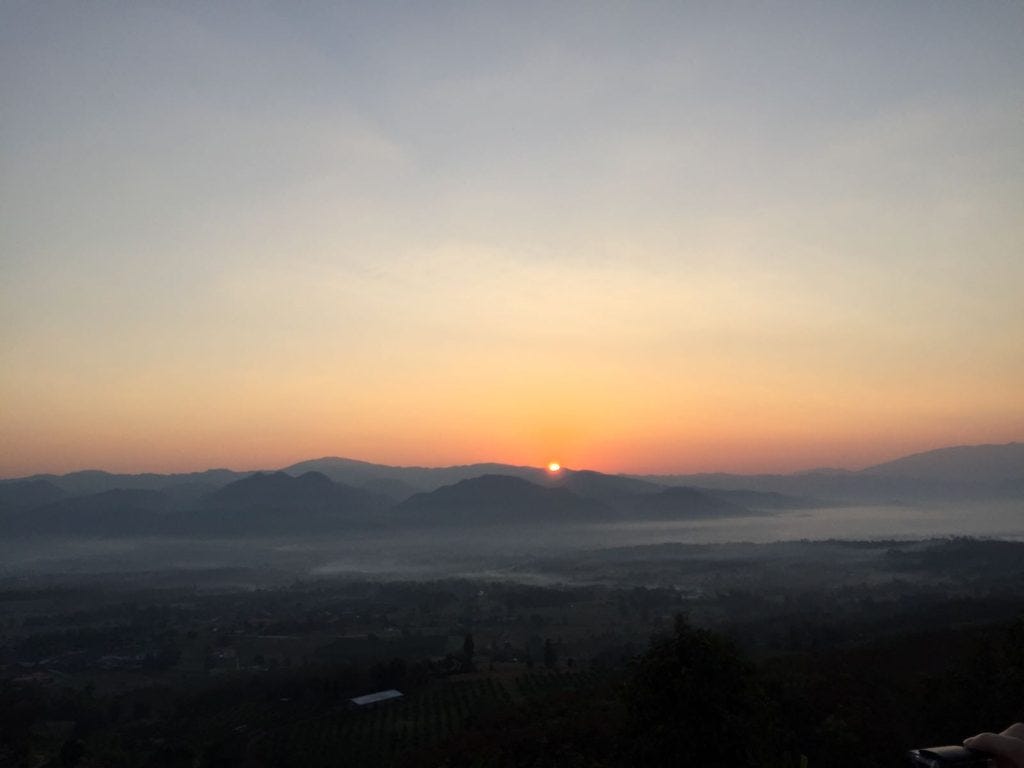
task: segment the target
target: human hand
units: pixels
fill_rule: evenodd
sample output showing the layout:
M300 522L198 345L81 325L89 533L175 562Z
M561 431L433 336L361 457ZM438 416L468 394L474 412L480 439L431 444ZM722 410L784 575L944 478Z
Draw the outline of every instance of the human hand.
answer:
M969 738L964 741L964 747L974 749L989 753L995 757L998 768L1024 768L1024 723L1015 723L999 734L986 732Z

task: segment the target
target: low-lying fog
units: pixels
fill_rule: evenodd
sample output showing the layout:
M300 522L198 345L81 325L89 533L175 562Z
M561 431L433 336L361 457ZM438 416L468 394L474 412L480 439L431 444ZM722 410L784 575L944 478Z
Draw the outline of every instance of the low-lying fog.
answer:
M306 539L184 539L162 538L82 540L32 539L0 542L0 575L9 577L24 574L91 574L160 571L210 572L219 569L243 569L259 571L266 582L318 575L361 574L402 578L452 576L465 576L527 579L532 560L557 556L570 561L575 553L615 547L629 547L668 543L713 544L735 542L761 543L806 540L844 539L849 540L893 539L914 540L958 535L1024 541L1024 502L1004 502L987 504L824 508L755 516L675 522L636 522L472 530L439 529L436 533L362 534L345 537Z

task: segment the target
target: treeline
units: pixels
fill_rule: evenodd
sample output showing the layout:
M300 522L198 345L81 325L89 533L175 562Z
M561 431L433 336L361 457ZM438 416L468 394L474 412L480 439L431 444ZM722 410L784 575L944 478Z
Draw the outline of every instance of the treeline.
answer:
M730 639L678 620L671 635L656 641L619 676L606 678L601 686L567 690L483 716L441 748L419 757L418 766L681 766L793 768L804 764L832 768L879 768L904 765L908 748L959 742L969 734L1001 727L1024 716L1024 617L1012 623L958 631L944 630L903 636L852 650L782 656L755 665Z
M424 766L677 766L797 768L805 759L810 768L867 768L902 765L907 748L957 742L970 733L1001 727L1024 714L1024 618L1006 624L905 634L861 646L791 654L754 661L731 639L681 619L624 668L541 674L544 678L523 677L510 689L498 678L440 679L431 664L398 660L365 668L328 667L266 673L192 693L168 688L141 689L117 695L8 682L0 688L0 765L264 768L286 764L288 752L299 752L326 765L345 766L357 756L362 764ZM350 695L396 686L407 694L403 704L373 712L352 712L344 705ZM379 754L367 752L370 743L379 745Z

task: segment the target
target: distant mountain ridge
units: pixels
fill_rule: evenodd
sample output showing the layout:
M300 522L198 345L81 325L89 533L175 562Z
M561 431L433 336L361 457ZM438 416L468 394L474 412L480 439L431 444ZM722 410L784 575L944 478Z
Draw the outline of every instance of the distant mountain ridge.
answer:
M40 505L56 501L68 495L65 491L49 480L36 478L27 478L0 482L0 510L6 509L10 510L27 509Z
M218 468L198 472L162 474L155 473L123 474L110 473L100 470L81 470L62 475L48 474L40 474L22 478L0 480L0 488L9 483L16 482L36 481L49 483L69 495L83 495L118 489L164 490L178 486L210 486L216 488L234 480L247 476L252 473Z
M413 525L505 525L529 523L548 523L608 519L614 516L612 509L598 501L581 497L564 488L546 488L515 476L492 474L485 474L413 496L394 507L391 514L392 519Z
M919 453L859 470L815 470L791 474L738 475L725 473L637 476L641 479L668 485L687 485L721 490L745 489L754 491L815 498L824 501L847 503L894 503L943 500L954 501L993 499L1024 499L1024 444L1014 442L1002 445L957 446Z
M681 486L673 486L653 494L648 494L638 497L635 505L637 516L642 519L692 519L712 517L731 517L751 515L751 510L696 488Z
M407 523L443 525L521 525L525 523L548 523L620 521L641 519L678 520L751 515L749 509L698 489L673 487L664 489L646 483L632 486L643 492L613 496L618 503L611 504L569 489L570 482L544 487L516 477L503 475L483 475L411 497L391 510L393 518ZM597 473L590 473L581 488L593 492ZM596 489L602 495L609 496L609 487L615 491L615 484Z
M283 472L266 473L258 472L233 482L203 497L194 508L174 515L169 526L182 532L204 531L221 535L264 535L336 533L380 525L383 521L381 515L390 503L383 497L366 490L335 482L319 472L308 472L296 477Z
M921 479L944 481L954 478L962 481L984 483L1024 478L1024 443L1011 442L999 445L994 444L967 446L954 446L914 454L865 468L860 474L867 475L911 477Z
M616 475L583 470L564 470L558 475L551 475L543 468L495 463L481 463L440 467L394 466L338 457L326 457L299 462L280 469L240 471L221 468L189 473L160 474L156 473L118 474L97 470L82 470L61 475L41 474L18 478L0 479L0 505L6 485L37 480L49 483L70 496L121 488L163 490L177 486L222 486L260 471L300 475L310 471L319 472L332 480L359 487L372 483L393 483L404 490L427 491L486 474L499 474L519 477L540 484L558 484L575 475L614 478L620 483L633 482L664 486L683 484L716 488L726 483L733 489L746 478L760 484L770 478L787 478L794 482L811 478L890 476L933 479L948 482L989 482L1024 478L1024 443L1012 442L1007 444L952 446L909 455L856 471L845 469L812 469L789 474L770 474L702 473L646 475ZM685 482L695 478L706 482Z
M74 536L104 536L147 535L159 532L161 517L171 509L170 499L160 491L141 489L113 489L98 493L60 499L8 516L2 526L8 534Z
M366 491L332 481L322 473L310 471L296 477L281 471L272 473L258 472L241 479L233 481L202 499L203 506L223 507L256 505L281 509L296 507L331 507L341 505L365 505L371 507L382 505L383 500Z
M493 463L481 463L432 468L415 466L407 467L374 464L362 461L338 457L325 457L294 464L283 469L288 474L296 475L311 471L320 472L335 481L357 486L375 486L380 488L409 489L408 497L417 492L432 491L444 486L489 474L496 474L517 477L534 482L543 482L546 472L540 468Z
M420 525L432 520L449 525L528 523L641 519L676 519L770 513L827 506L1005 499L1024 500L1024 443L1000 445L958 446L911 455L860 470L816 470L786 475L743 475L721 474L630 476L564 468L554 473L542 468L486 463L447 467L396 467L334 457L309 460L276 471L247 473L218 469L192 473L121 475L94 470L0 481L0 531L12 535L305 535L394 526Z

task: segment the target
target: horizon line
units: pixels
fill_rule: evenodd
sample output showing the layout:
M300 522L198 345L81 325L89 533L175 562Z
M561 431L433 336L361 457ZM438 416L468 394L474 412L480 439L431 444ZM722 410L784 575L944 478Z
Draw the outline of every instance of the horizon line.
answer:
M537 465L521 464L490 460L432 466L420 464L390 464L334 455L326 455L314 458L301 459L285 466L248 469L235 469L225 466L219 466L183 471L163 471L147 470L130 472L114 471L92 467L70 470L66 472L38 472L26 475L0 476L0 482L6 482L51 476L56 477L93 472L111 475L125 475L129 476L150 475L166 476L200 474L208 472L225 471L241 474L252 474L262 472L282 472L300 464L331 460L337 460L401 470L443 470L485 465L500 465L518 469L546 470L546 464ZM730 475L751 477L762 476L789 476L821 472L854 473L895 461L938 451L961 448L1006 447L1023 443L1024 439L997 443L978 443L943 445L933 448L901 454L857 468L834 466L817 466L785 472L743 472L723 470L701 471L627 472L617 471L601 472L601 474L635 477ZM596 471L585 467L575 468L562 464L561 469L575 472L584 471Z

